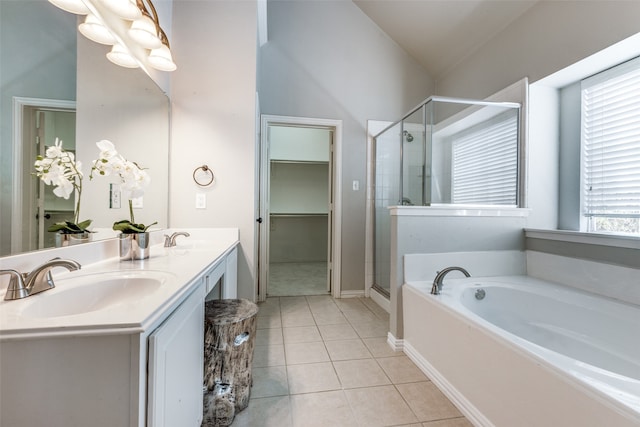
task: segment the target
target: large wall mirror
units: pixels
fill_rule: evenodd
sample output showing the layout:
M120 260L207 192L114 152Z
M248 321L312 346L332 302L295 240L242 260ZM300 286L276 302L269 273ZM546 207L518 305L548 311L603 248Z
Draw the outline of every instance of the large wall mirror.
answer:
M0 160L0 256L35 250L53 245L53 238L46 231L48 223L65 219L73 209L74 202L58 198L32 174L35 157L44 147L52 145L56 137L62 139L64 148L75 152L84 173L80 220L92 218L93 240L115 236L110 229L114 221L129 218L128 201L122 199L119 205L112 203L110 180L103 178L89 179L91 163L99 154L96 142L105 139L112 141L123 156L147 169L152 181L139 205L134 210L136 221L147 224L157 221L160 228L168 226L169 101L167 96L143 70L118 67L104 57L109 48L87 40L77 32L78 17L58 9L45 0L1 1L0 6Z

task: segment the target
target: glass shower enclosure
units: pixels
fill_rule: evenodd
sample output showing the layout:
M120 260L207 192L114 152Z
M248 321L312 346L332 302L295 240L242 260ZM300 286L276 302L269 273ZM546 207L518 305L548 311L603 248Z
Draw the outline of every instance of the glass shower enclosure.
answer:
M387 127L373 138L374 174L373 240L374 250L374 279L373 288L389 298L391 256L390 249L391 225L390 206L491 206L516 207L520 206L520 104L514 103L481 101L441 97L430 97L398 121Z

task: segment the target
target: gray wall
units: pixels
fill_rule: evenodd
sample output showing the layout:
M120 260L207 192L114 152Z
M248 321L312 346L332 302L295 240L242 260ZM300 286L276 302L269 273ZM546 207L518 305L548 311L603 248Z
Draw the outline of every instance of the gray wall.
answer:
M324 216L292 217L270 217L270 246L269 259L270 263L323 262L327 262L328 228L326 215Z
M21 0L19 1L0 1L0 187L0 255L7 255L10 251L11 227L21 225L11 225L11 190L13 186L12 117L12 96L68 100L76 100L76 16L60 10L44 0Z
M560 138L559 151L560 173L558 211L558 228L565 230L580 230L580 174L581 140L580 128L581 118L581 99L580 82L559 90L560 122L559 126Z
M446 96L460 96L480 99L526 76L533 83L639 32L640 1L607 1L540 1L519 18L436 82L436 94ZM568 113L571 121L579 120L579 112L567 108L567 100L579 95L574 88L567 88L560 93L555 89L532 84L530 91L529 133L528 144L528 205L532 210L528 227L537 228L579 230L579 136L564 123L559 122L559 113Z
M619 266L640 269L640 249L636 248L605 246L594 243L579 243L538 238L526 237L526 249L541 252L568 257L606 263Z
M639 31L640 1L540 1L519 18L471 55L462 61L444 77L435 82L437 95L458 96L481 99L526 76L532 83L572 64Z
M526 160L527 170L527 207L531 209L531 214L529 220L529 227L555 229L558 222L558 203L559 195L558 190L560 177L559 158L559 114L558 94L556 89L531 85L529 93L529 119Z
M172 132L170 159L170 224L171 228L190 227L237 227L240 231L240 244L238 256L238 297L254 300L256 293L256 204L255 168L256 152L256 78L257 10L255 1L206 1L174 0L171 47L178 69L171 74ZM205 188L196 186L192 177L194 169L204 164L212 168L216 178L215 183ZM207 201L207 209L195 209L195 197L198 192L204 193Z
M343 120L342 183L343 198L342 249L342 263L341 282L343 290L364 290L365 276L365 243L366 123L367 119L396 120L422 100L433 94L433 82L424 70L391 40L351 2L337 1L277 1L268 2L269 30L269 42L261 48L259 70L261 113L266 114L334 119ZM352 180L360 180L360 191L352 191Z

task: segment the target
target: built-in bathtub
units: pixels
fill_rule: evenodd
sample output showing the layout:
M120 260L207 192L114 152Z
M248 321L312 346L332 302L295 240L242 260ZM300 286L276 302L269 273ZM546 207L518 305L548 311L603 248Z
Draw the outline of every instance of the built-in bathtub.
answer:
M460 408L475 425L506 426L640 426L640 307L525 276L446 278L441 296L430 295L431 281L413 281L403 285L404 329L404 350Z

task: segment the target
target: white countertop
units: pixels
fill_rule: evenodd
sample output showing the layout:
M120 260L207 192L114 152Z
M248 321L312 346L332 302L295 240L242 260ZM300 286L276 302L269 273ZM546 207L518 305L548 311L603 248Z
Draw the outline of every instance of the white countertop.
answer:
M0 300L0 341L64 335L87 335L144 332L174 310L196 287L195 280L211 267L220 262L239 244L238 229L177 229L191 232L191 237L178 237L176 248L164 248L162 243L152 245L149 259L136 261L120 261L116 255L101 261L82 265L80 270L69 272L62 268L56 268L52 270L56 288L18 300L8 301ZM45 305L45 299L66 292L81 287L90 282L107 278L125 276L132 277L138 275L161 277L162 283L158 288L146 293L140 293L115 304L95 310L73 315L39 317L33 314L35 304ZM2 268L14 268L9 257L2 260ZM63 252L56 255L72 259L74 252L70 251L68 257ZM6 285L0 291L3 299ZM33 262L32 268L40 264ZM72 249L77 251L81 244ZM114 253L106 249L105 253Z

